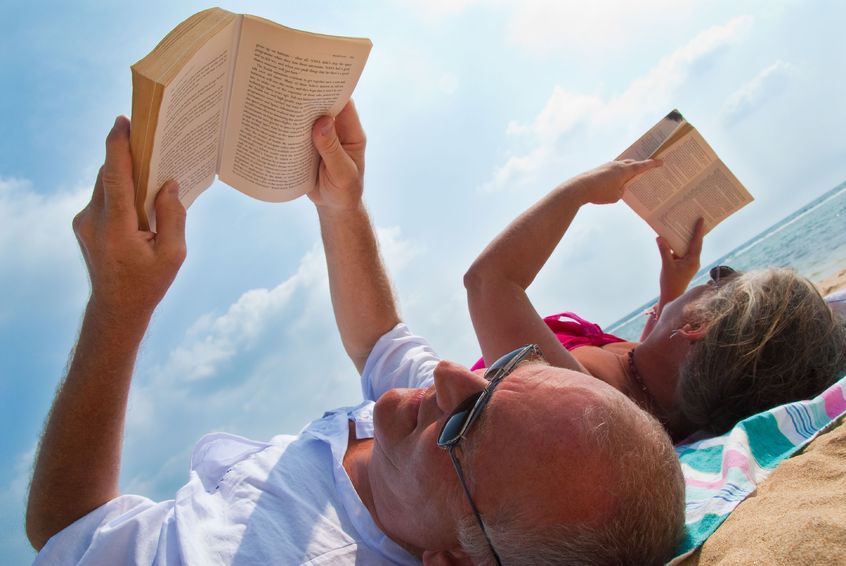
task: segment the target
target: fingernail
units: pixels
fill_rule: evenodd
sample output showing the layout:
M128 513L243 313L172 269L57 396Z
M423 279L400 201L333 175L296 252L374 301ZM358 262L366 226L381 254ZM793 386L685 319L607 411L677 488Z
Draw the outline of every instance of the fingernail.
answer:
M175 180L170 180L165 188L166 192L171 195L178 196L179 186L178 182Z
M121 132L126 130L126 125L127 125L126 121L122 119L124 117L120 115L116 117L112 130Z
M333 121L330 119L326 119L323 124L320 128L321 133L323 136L327 136L331 134L333 127Z

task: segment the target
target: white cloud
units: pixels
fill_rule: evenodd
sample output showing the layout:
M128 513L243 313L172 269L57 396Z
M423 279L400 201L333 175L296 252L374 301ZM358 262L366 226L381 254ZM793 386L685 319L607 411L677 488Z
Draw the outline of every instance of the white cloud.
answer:
M295 294L305 291L319 296L318 302L322 308L329 296L327 275L322 245L316 244L301 260L295 274L272 289L259 288L247 291L220 316L205 315L198 319L188 330L185 342L172 351L164 367L157 371L159 382L175 383L196 381L215 376L220 366L236 355L252 348L268 326L286 316ZM381 252L385 258L386 263L396 270L400 270L419 253L420 247L411 242L402 240L399 227L377 228Z
M553 93L540 113L534 120L530 129L536 136L541 143L550 144L555 142L563 134L571 131L580 125L589 122L591 117L601 113L605 105L599 97L595 96L569 92L559 86L555 86Z
M375 52L370 57L366 71L367 79L359 96L368 98L378 106L388 105L393 108L398 104L397 93L401 92L401 109L417 109L424 108L450 97L459 89L460 81L451 63L440 60L433 51L418 44L403 43L392 46L392 49ZM391 88L383 87L391 84Z
M157 398L166 390L168 395L192 396L205 387L201 382L227 378L234 370L231 365L241 365L248 356L249 367L268 369L285 365L285 359L322 357L318 352L325 344L316 343L310 346L315 352L304 352L284 343L268 345L269 336L278 336L280 332L291 334L296 339L317 334L327 335L328 340L337 340L333 322L326 269L322 245L316 244L301 259L294 274L273 288L259 288L246 291L220 315L206 314L198 318L187 330L182 342L161 357L166 362L153 365L146 371L147 379L138 380L131 404L129 418L132 428L147 431L156 420ZM399 227L377 228L381 252L386 264L392 271L399 272L422 251L422 247L410 241L402 239ZM238 383L226 383L224 396L234 399L239 396L232 391L233 386L249 397L250 378L239 374ZM216 397L220 383L216 380L209 393L202 393L205 403Z
M37 443L33 443L29 450L19 454L14 459L14 473L12 482L3 490L4 498L9 497L16 501L23 501L26 496L35 456L37 448Z
M5 296L0 312L0 322L19 312L19 304L41 305L47 308L58 308L56 300L76 304L75 298L85 290L85 280L78 268L81 258L71 227L72 218L85 204L90 193L90 188L80 188L70 191L57 191L47 195L36 190L27 179L0 178L0 279ZM56 292L57 281L62 281L61 293Z
M187 332L185 342L171 352L164 367L156 371L158 383L176 383L200 380L216 376L220 366L238 354L250 350L262 336L267 327L290 314L289 309L296 294L306 291L328 299L328 282L322 246L317 244L302 258L295 274L272 289L259 288L246 291L220 317L206 314L193 323ZM420 251L417 246L400 238L400 228L377 229L381 251L390 265L399 271Z
M480 187L480 192L487 193L499 191L507 187L514 188L525 186L533 182L538 171L549 163L552 152L551 145L539 145L526 154L509 157L503 165L496 168L491 179Z
M399 226L385 228L377 227L376 231L381 254L386 265L391 272L397 273L403 270L410 262L421 254L426 249L421 243L410 240L406 240L402 239L402 232Z
M67 247L76 250L76 244L71 236L71 222L74 216L85 205L91 189L78 189L68 192L54 192L48 195L36 191L28 180L22 179L0 177L0 227L0 255L3 259L0 264L4 266L14 265L15 270L38 268L49 262L55 261L58 253L67 253ZM57 247L57 242L63 240L71 240L71 246Z
M642 0L638 2L623 0L606 0L590 2L575 0L524 0L515 4L508 20L507 35L512 42L533 53L545 55L555 50L575 51L592 55L614 51L631 46L634 41L655 30L686 18L694 3L688 0Z
M326 273L321 249L316 246L302 258L295 274L272 289L259 288L247 291L220 316L205 315L196 321L187 332L186 341L171 352L165 366L156 372L159 381L169 383L190 382L215 376L220 366L238 353L250 349L268 325L284 313L296 291L314 286L325 286Z
M442 21L447 18L454 17L460 14L475 5L480 3L480 0L404 0L402 4L416 13L421 18L432 23L437 23Z
M10 454L6 455L11 465L11 482L0 490L0 506L4 511L0 520L0 547L6 549L18 547L25 541L24 521L27 493L35 455L38 443L33 443L30 449L16 455ZM31 561L34 557L34 552L24 544L21 554L32 554L26 557Z
M438 83L440 90L445 94L450 95L458 91L460 85L458 76L450 72L445 73L439 78Z
M608 119L614 121L624 116L631 115L641 109L648 108L665 107L672 97L672 93L683 84L689 77L693 66L740 38L754 22L751 16L739 16L720 26L715 26L703 31L682 47L663 59L642 77L633 81L623 94L608 103Z
M596 95L572 92L558 85L537 117L527 126L511 120L505 131L511 135L530 135L536 146L524 154L510 156L504 164L496 168L491 179L480 187L483 192L497 191L512 186L521 186L537 176L542 168L556 164L550 159L557 155L555 144L581 127L591 130L606 130L611 127L619 129L622 124L638 124L644 116L658 117L672 105L673 94L690 76L691 68L738 38L751 25L752 19L748 16L739 16L722 25L710 28L700 33L683 46L661 60L643 76L631 82L621 94L604 100Z
M742 86L728 97L721 111L722 115L726 122L736 122L753 112L768 99L782 92L790 79L796 76L798 69L790 63L778 60L764 69L757 75Z
M127 461L123 482L132 488L157 497L168 497L183 480L189 447L205 432L223 430L256 438L268 438L281 432L292 433L327 409L356 402L359 387L355 369L342 350L333 317L322 245L317 244L302 257L292 275L274 287L247 290L220 315L207 314L194 321L182 339L168 352L145 352L132 389L127 420ZM381 253L391 272L400 273L424 250L420 245L403 238L399 227L377 228ZM154 357L165 362L156 364Z

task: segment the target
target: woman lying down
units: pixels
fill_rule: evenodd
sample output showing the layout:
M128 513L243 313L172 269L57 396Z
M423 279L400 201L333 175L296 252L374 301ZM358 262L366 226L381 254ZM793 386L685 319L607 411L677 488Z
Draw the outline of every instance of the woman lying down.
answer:
M590 374L625 393L661 421L675 442L700 429L720 435L745 417L790 401L812 398L841 377L846 369L846 318L834 314L812 283L789 269L772 268L742 273L723 265L712 269L709 283L686 289L698 269L704 229L702 220L698 221L686 256L677 257L660 237L658 243L662 259L659 300L639 342L626 342L567 312L565 322L557 315L543 320L531 303L525 291L551 255L582 205L615 203L622 197L627 181L660 164L659 160L610 162L559 185L510 224L484 250L465 275L470 313L484 359L496 359L519 344L538 343L549 363Z

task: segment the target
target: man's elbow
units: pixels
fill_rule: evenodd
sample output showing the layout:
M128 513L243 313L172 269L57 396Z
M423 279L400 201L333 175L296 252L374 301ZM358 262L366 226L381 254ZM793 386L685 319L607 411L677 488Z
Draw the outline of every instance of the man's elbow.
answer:
M25 521L25 532L30 544L36 551L40 551L46 544L49 539L56 532L51 532L46 528L44 519L37 514L30 508L28 508Z
M43 499L34 500L31 495L27 507L25 521L25 529L26 535L31 545L36 551L40 551L52 537L74 522L77 517L71 514L61 512L61 507Z
M501 299L506 293L509 294L522 289L518 283L510 279L499 271L487 268L483 265L473 264L464 275L463 282L469 300L478 300Z
M481 269L474 263L463 276L463 284L468 294L471 294L480 292L484 281L484 276Z

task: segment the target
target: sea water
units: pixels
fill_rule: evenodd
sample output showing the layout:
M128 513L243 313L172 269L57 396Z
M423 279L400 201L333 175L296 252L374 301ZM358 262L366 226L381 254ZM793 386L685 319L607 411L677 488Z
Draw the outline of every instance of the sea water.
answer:
M799 273L813 281L822 281L834 275L842 266L846 257L846 182L844 182L737 248L701 270L690 284L699 285L707 281L710 268L716 265L728 265L738 270L745 271L769 267L792 267ZM643 311L658 302L656 297L606 328L608 332L634 342L639 339L645 320Z

